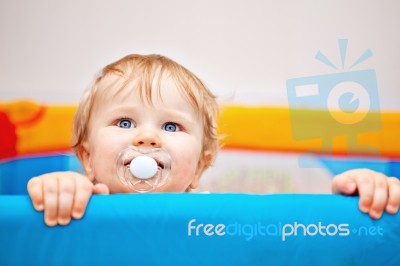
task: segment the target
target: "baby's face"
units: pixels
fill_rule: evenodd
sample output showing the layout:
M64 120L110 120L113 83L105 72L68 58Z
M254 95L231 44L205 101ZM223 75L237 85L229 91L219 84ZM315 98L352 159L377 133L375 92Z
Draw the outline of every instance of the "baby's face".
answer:
M88 139L84 146L88 152L82 160L86 173L90 179L106 184L109 188L111 193L133 192L121 182L117 175L116 165L117 157L123 149L133 145L142 150L147 150L153 148L162 148L171 156L171 171L165 184L157 189L158 192L166 191L177 192L184 192L189 186L196 187L204 166L202 150L203 128L199 115L188 101L180 92L172 80L164 79L161 83L160 95L158 95L157 89L153 89L152 104L142 100L137 89L133 90L126 88L116 94L115 91L101 98L96 102L90 118Z

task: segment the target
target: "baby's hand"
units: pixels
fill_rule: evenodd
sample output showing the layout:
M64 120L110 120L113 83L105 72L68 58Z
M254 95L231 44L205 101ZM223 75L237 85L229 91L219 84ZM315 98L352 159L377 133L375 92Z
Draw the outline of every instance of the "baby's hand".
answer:
M400 203L400 180L394 177L387 177L380 173L366 169L355 169L343 173L334 177L332 184L332 189L333 193L338 193L348 195L354 195L358 194L360 196L359 207L362 212L368 213L372 218L376 219L380 218L384 210L391 214L397 213Z
M46 174L30 179L27 186L28 192L31 198L34 208L38 211L44 211L44 218L45 222L48 226L63 225L67 225L71 220L71 218L78 219L82 218L86 209L86 207L92 194L110 194L107 186L103 184L99 184L93 185L91 181L86 177L78 173L72 172L55 172L53 173Z

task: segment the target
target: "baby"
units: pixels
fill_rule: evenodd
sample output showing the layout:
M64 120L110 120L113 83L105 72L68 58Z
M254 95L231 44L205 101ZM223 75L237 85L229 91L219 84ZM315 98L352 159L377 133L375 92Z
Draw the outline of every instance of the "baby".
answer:
M168 58L158 55L129 55L105 67L90 89L86 93L78 108L75 119L73 133L73 147L83 167L85 175L73 172L55 172L32 178L28 184L28 191L35 209L44 212L45 223L49 226L66 225L72 219L80 219L84 214L87 205L92 194L131 193L136 191L133 183L123 182L118 173L121 167L129 168L129 161L117 164L123 150L130 149L148 154L155 150L165 152L170 160L171 168L167 178L151 190L157 192L185 192L196 188L203 172L212 164L218 149L218 139L216 130L218 115L218 106L215 98L206 86L190 71ZM396 213L400 203L400 181L395 178L389 178L381 174L368 170L352 170L335 177L332 184L333 193L351 194L360 194L360 209L374 218L379 218L384 210L390 213ZM158 170L162 172L165 165L156 159Z

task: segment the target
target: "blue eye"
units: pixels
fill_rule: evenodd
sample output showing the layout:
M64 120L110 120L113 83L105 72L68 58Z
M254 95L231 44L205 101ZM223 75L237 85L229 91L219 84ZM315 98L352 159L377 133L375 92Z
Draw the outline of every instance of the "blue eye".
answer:
M118 121L117 126L123 128L131 128L132 126L132 122L130 120L126 119L120 119L122 120Z
M175 132L180 131L180 128L178 124L172 122L168 122L163 125L162 129L169 132Z

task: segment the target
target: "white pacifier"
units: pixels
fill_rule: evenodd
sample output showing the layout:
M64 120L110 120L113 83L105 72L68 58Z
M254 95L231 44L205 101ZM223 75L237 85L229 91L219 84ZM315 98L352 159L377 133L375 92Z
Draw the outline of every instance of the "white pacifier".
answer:
M120 153L117 159L117 174L122 183L128 186L132 190L138 192L149 192L165 184L165 182L169 175L170 169L170 156L164 150L157 148L143 151L135 147L128 147Z

